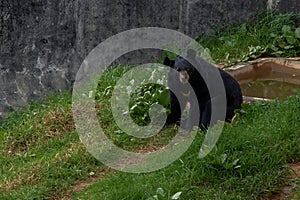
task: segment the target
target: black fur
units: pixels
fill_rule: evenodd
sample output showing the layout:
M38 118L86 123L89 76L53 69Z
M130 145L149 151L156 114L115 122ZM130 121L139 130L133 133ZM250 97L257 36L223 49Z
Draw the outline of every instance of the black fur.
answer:
M198 105L200 110L200 121L195 123L195 120L191 119L196 109L194 109L196 102L192 102L188 95L183 95L189 92L179 78L178 73L174 73L171 69L168 76L168 85L170 89L170 94L171 112L167 118L167 124L177 123L178 124L181 120L181 114L183 113L184 107L181 109L179 104L179 100L185 104L188 102L190 103L190 112L186 126L186 129L191 130L193 126L198 126L205 131L208 127L211 120L211 105L212 99L217 99L219 96L210 97L209 91L207 86L202 76L203 75L208 77L205 78L213 79L216 74L215 72L219 72L224 83L226 95L227 104L225 121L230 122L234 115L234 110L241 108L242 100L242 95L240 87L237 81L233 77L223 70L220 69L216 70L212 70L214 66L197 57L195 51L189 49L188 54L188 60L192 60L192 64L182 57L178 56L175 60L171 60L165 57L164 64L174 69L178 72L187 72L188 76L188 81L194 91L198 101ZM202 73L200 75L198 71L193 67L196 67ZM176 91L177 97L171 90ZM218 120L222 119L215 119L214 123Z

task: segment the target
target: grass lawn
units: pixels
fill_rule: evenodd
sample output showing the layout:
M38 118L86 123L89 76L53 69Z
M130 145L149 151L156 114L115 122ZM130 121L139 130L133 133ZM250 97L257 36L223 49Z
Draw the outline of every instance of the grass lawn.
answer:
M51 97L43 104L33 104L20 111L12 113L8 119L1 123L0 130L1 141L0 146L1 151L0 186L1 190L0 199L41 199L50 197L63 196L68 188L78 182L105 174L104 178L83 191L73 194L75 199L146 199L158 195L159 199L170 199L175 194L181 192L180 199L256 199L277 191L285 182L289 170L288 163L297 163L300 159L300 96L295 96L283 101L277 101L264 103L254 102L249 105L244 105L235 126L227 124L213 152L203 159L198 158L200 145L204 137L202 133L198 133L193 145L181 158L166 168L155 172L143 174L130 174L110 170L97 161L88 153L80 142L74 128L71 115L70 106L71 97L67 94L56 97ZM148 149L147 144L158 147L163 145L174 135L174 127L167 127L157 136L147 140L132 140L130 136L113 131L117 127L107 120L106 128L109 132L110 136L120 147L131 150ZM112 116L104 111L106 119ZM100 103L107 105L106 99ZM298 181L294 182L298 185Z

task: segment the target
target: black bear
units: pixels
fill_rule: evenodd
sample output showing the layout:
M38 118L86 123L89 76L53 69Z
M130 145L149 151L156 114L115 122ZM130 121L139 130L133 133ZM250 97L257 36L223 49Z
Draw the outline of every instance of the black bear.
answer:
M191 130L195 126L199 126L203 132L209 127L210 123L213 124L218 120L223 120L230 122L235 115L234 111L241 108L242 100L242 93L238 82L230 75L222 69L218 69L197 56L195 51L190 49L187 53L187 59L181 56L177 56L174 60L170 60L167 56L164 61L164 64L172 68L168 75L168 86L170 89L170 94L171 112L167 118L167 124L179 123L182 119L181 116L186 106L180 106L180 101L182 105L190 104L189 116L184 124L186 130ZM219 95L211 96L207 85L205 79L213 81L219 71L225 89L226 99L223 94L223 98L227 101L225 105L226 113L225 119L214 119L212 123L211 122L212 109L211 106L213 101L218 98ZM197 99L197 102L190 98L190 90L192 88ZM196 111L198 119L194 121L193 116L194 116ZM186 87L186 85L190 85L191 87ZM176 91L176 96L173 91ZM195 106L200 109L195 109Z

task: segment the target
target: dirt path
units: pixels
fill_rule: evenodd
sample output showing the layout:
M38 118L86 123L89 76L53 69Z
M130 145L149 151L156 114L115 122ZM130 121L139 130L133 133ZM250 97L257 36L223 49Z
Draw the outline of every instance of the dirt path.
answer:
M53 197L52 200L71 200L74 193L79 192L83 190L89 186L107 177L108 177L108 175L113 173L113 171L108 169L107 170L103 170L99 171L92 175L91 175L92 177L85 181L79 181L73 186L62 194L60 194L60 197Z
M279 200L296 199L300 199L300 196L294 192L294 190L296 186L295 180L300 179L300 163L295 163L297 164L291 164L290 167L291 168L287 183L283 186L282 185L281 190L280 192L275 194L269 195L264 199L266 200ZM98 172L95 175L89 179L85 181L81 181L76 184L70 188L70 189L63 193L62 197L55 197L51 199L55 200L71 200L73 194L77 192L79 192L83 190L89 186L107 177L109 173L110 174L114 172L111 170L103 170Z
M297 164L291 164L290 167L291 168L287 183L283 186L282 185L281 190L279 193L273 194L267 197L265 200L280 200L295 199L300 199L299 192L297 195L295 192L296 183L294 181L298 179L300 179L300 163L295 163Z

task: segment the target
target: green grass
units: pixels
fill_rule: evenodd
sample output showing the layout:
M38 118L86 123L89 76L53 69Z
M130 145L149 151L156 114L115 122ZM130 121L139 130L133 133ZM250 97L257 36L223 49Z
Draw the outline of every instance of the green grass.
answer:
M208 37L200 37L197 39L203 47L210 49L212 59L217 63L223 63L226 65L231 65L241 61L245 61L262 57L266 57L270 56L274 57L299 56L300 54L300 14L280 14L275 11L271 11L258 14L252 19L244 23L240 26L232 26L218 29L215 35Z
M300 115L299 111L300 107L300 96L295 96L283 102L278 101L267 103L254 103L250 105L244 105L240 114L240 118L236 126L226 125L225 129L212 153L203 159L198 159L199 150L203 135L199 134L191 148L177 161L168 167L159 171L146 174L132 174L117 172L115 175L98 182L82 192L75 195L73 199L146 199L155 195L158 188L162 188L166 195L158 199L170 199L170 196L178 192L182 192L181 199L256 199L273 192L277 191L281 184L283 184L288 170L286 164L290 162L296 162L300 160L300 122Z
M259 103L255 102L249 105L244 105L236 125L227 124L213 152L203 159L198 159L200 145L204 136L199 133L191 148L177 161L166 168L158 171L146 174L132 174L116 172L93 185L81 192L74 194L73 199L145 199L158 195L160 199L170 199L174 194L181 192L180 199L256 199L277 191L284 182L287 175L288 168L286 164L290 162L299 162L300 158L300 111L300 96L295 96L283 101L277 101L265 103ZM70 95L66 94L55 97L51 96L45 104L32 104L23 110L13 113L0 126L1 148L0 189L1 187L0 199L44 199L49 197L62 196L66 190L79 181L86 180L92 177L91 172L96 176L108 169L89 155L79 140L74 128L70 111ZM121 68L116 68L107 74L99 90L98 102L104 110L100 112L99 118L105 125L107 135L119 146L125 149L134 151L145 150L153 150L166 144L173 135L175 131L174 127L166 127L158 136L148 139L134 139L124 133L118 132L118 128L111 119L112 117L107 110L110 105L107 97L101 96L125 71Z
M151 148L148 146L161 146L168 143L170 139L176 132L176 127L164 129L159 134L160 137L157 137L142 139L137 138L133 136L130 136L119 129L113 118L110 101L112 95L113 89L118 79L122 77L122 75L132 69L132 66L124 66L120 67L114 68L107 72L101 76L97 90L96 97L96 107L100 109L98 114L99 120L103 129L106 134L116 145L121 147L124 149L132 151L136 151L140 150L144 148ZM129 109L135 107L135 109L130 109L130 113L132 118L134 122L142 126L148 124L150 120L148 114L148 110L153 103L157 103L162 104L159 100L162 94L164 98L166 89L161 86L155 85L148 85L148 87L138 90L131 95L131 100L129 105ZM167 100L169 96L169 93L167 93ZM167 105L165 109L168 109Z
M90 155L78 138L73 122L71 110L71 96L67 93L57 95L51 95L43 104L33 103L21 110L16 111L9 115L6 120L0 123L0 199L41 199L58 198L64 196L67 190L78 183L105 174L105 178L87 188L83 191L73 193L73 199L169 199L175 199L176 194L182 199L259 199L278 191L287 179L288 163L296 163L300 161L300 96L293 96L284 101L276 101L264 103L253 102L249 105L244 105L239 114L235 125L226 124L225 128L216 146L211 153L203 159L198 159L200 145L204 138L203 134L199 133L189 150L178 160L169 166L156 172L141 174L130 174L110 170ZM290 56L299 55L299 39L296 33L299 26L299 16L294 14L285 14L265 13L258 16L256 20L245 23L242 27L230 27L207 39L198 39L203 46L210 49L213 59L218 62L224 62L229 65L238 61L250 59L261 56ZM117 80L132 67L120 66L107 72L101 77L96 96L96 108L99 112L98 116L105 133L117 146L130 151L153 151L167 144L176 132L177 127L172 126L164 128L157 136L145 139L138 139L123 132L113 121L110 106L110 97ZM149 123L147 110L152 103L163 103L168 111L168 105L161 101L165 95L165 88L155 86L150 89L150 96L145 88L136 91L131 97L130 108L137 108L131 110L131 115L137 124ZM294 181L296 185L295 193L299 194L299 179ZM136 107L139 103L135 98L142 99L142 106ZM293 32L294 41L290 38ZM275 34L274 38L269 36Z
M296 184L295 189L294 198L297 199L299 199L300 197L300 179L299 178L295 180L294 179L295 186Z
M31 104L22 110L14 112L3 122L0 125L0 190L0 199L42 199L50 196L54 196L59 193L68 188L78 180L83 180L88 178L90 172L96 172L104 167L87 153L83 145L79 142L77 134L75 131L70 110L71 100L71 96L67 93L56 97L53 95L43 104Z

